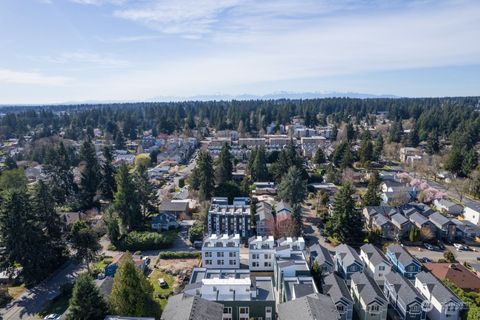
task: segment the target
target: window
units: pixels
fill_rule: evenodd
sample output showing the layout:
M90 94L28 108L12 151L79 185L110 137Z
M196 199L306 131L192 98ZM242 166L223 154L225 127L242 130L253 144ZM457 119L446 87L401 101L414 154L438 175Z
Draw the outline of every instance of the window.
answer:
M259 258L259 254L252 254L252 259L258 259Z
M264 262L264 267L271 267L271 265L272 267L271 262Z
M252 267L259 267L259 262L257 261L253 261L252 263Z
M249 307L239 307L239 320L249 320Z
M212 265L212 260L205 260L205 264L208 265Z
M229 252L229 257L236 257L236 252Z
M272 307L265 307L265 320L272 320Z
M413 313L419 313L420 311L420 306L416 304L414 306L413 304L410 308L410 312Z
M264 254L264 258L267 259L271 259L271 254Z
M385 266L381 265L380 267L379 265L379 271L384 271L385 270Z
M207 259L207 257L212 257L212 252L208 252L208 251L204 253L204 255Z
M338 309L339 313L343 313L344 311L344 306L342 305L337 305L337 311Z
M234 319L232 317L232 307L224 307L223 315L222 319L225 320L230 320Z
M380 309L378 305L372 305L370 308L370 313L376 314L378 313Z
M229 260L229 264L232 265L236 265L236 260Z
M217 252L217 257L224 257L224 252Z
M217 260L217 264L220 265L224 265L224 260Z

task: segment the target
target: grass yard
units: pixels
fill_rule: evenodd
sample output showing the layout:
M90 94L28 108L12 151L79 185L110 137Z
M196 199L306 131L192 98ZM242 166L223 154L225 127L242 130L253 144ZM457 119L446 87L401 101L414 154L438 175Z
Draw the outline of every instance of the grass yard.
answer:
M93 273L97 274L100 273L104 272L104 268L112 262L113 258L109 256L105 256L100 260L93 264L92 269Z
M159 270L154 270L148 278L154 289L153 297L155 301L159 303L162 311L167 304L168 296L173 291L175 282L175 278L168 274ZM167 282L168 286L162 289L157 281L162 278Z
M25 290L25 286L23 284L21 285L11 286L7 287L7 290L10 295L14 299L18 298Z

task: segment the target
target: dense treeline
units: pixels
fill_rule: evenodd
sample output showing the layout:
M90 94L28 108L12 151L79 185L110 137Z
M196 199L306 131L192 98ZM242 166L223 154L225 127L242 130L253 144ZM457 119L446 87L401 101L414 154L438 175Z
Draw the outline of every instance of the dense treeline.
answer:
M415 119L420 139L424 141L433 130L440 136L449 136L460 129L477 133L479 124L477 109L479 105L479 97L456 97L454 98L422 98L370 99L334 98L301 100L272 100L189 102L165 103L138 103L62 106L16 107L0 108L0 112L6 113L0 121L0 137L5 138L19 137L36 129L43 129L36 132L35 137L47 137L59 132L62 127L67 138L78 139L85 135L93 135L93 128L102 128L116 139L121 140L120 133L123 137L134 138L143 130L151 130L155 132L170 133L207 126L217 129L239 129L246 132L256 132L266 128L270 123L279 124L287 124L294 115L304 117L306 125L320 125L326 123L327 118L336 123L353 119L366 119L368 114L388 111L389 120Z

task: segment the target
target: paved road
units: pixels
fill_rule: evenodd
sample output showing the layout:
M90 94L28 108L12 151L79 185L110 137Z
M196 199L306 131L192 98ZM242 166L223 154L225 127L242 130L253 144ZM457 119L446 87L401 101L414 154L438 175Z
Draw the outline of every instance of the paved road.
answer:
M310 246L316 243L318 243L332 252L336 249L329 243L325 242L325 238L321 234L318 226L321 221L321 219L316 216L316 212L307 206L303 206L302 212L302 216L304 237L307 246Z
M405 246L406 249L413 255L419 259L425 257L426 257L435 262L440 259L444 259L443 255L443 251L434 251L428 250L422 247L410 246ZM469 251L457 251L453 246L447 245L446 249L451 251L454 255L457 261L461 263L465 262L472 263L480 263L476 258L480 258L480 252L471 250ZM473 249L478 249L477 247Z
M40 312L47 302L59 295L61 285L74 280L80 272L84 271L84 267L74 262L67 262L64 266L47 279L32 289L28 289L16 299L10 303L4 308L0 309L0 319L7 320L35 319L35 315Z

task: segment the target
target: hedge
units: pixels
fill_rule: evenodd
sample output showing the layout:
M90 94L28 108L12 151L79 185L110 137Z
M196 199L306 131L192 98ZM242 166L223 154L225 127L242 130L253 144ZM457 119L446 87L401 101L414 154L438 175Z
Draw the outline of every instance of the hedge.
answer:
M172 231L164 233L150 232L132 231L122 238L116 245L117 248L124 251L132 251L130 252L149 250L153 250L169 248L174 242L176 237L176 233Z
M168 252L162 252L159 254L159 258L162 259L192 259L201 258L201 252L172 252L166 251Z

